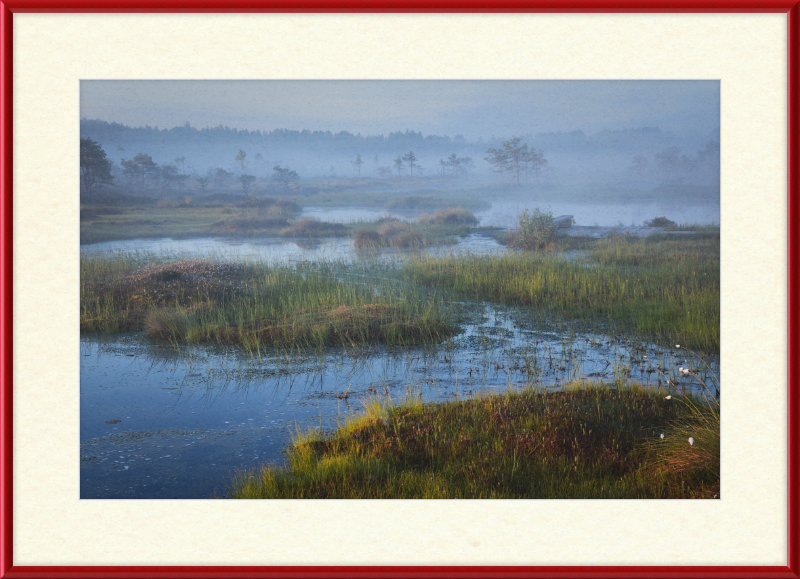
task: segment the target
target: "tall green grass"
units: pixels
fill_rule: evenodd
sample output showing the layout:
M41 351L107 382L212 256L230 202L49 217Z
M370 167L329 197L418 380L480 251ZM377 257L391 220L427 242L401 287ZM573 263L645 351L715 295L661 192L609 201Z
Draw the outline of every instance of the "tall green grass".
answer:
M679 343L703 353L718 353L720 345L720 308L719 235L711 235L680 239L616 237L593 242L582 256L570 256L541 252L523 252L486 256L469 255L421 258L407 261L403 270L405 278L413 282L442 288L473 298L534 307L564 319L585 320L595 330L617 333L631 333L664 345Z
M206 259L164 259L153 256L114 253L81 256L81 331L88 332L140 331L157 340L182 343L202 342L241 345L255 351L264 346L320 347L371 343L404 344L439 341L454 334L456 330L449 322L449 309L441 302L427 296L427 292L411 286L398 287L387 280L377 279L371 283L342 278L347 272L343 264L300 264L296 266L273 266L252 262L227 263Z
M229 495L234 498L714 498L719 496L719 411L705 401L672 395L633 384L591 385L574 384L559 392L528 390L440 404L406 403L398 407L374 402L365 412L328 435L315 431L299 435L288 450L288 465L284 468L269 466L235 475Z

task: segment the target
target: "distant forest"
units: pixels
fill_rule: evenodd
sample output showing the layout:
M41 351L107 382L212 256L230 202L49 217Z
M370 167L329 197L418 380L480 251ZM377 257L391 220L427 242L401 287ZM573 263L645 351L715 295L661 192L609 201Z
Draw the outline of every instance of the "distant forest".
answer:
M652 187L667 183L685 183L719 186L719 134L683 136L648 127L620 130L607 130L588 135L580 131L494 136L486 140L469 141L461 135L450 136L428 135L410 130L394 132L384 135L364 135L347 132L277 129L268 131L236 129L224 126L197 128L187 123L173 128L135 127L98 120L80 119L81 138L90 139L101 146L110 162L115 187L136 188L130 170L134 157L144 155L165 172L164 184L177 183L181 188L198 189L204 178L219 184L219 175L229 173L232 187L245 174L260 180L282 180L289 174L301 179L333 177L386 179L405 177L430 180L452 177L482 182L509 182L514 168L505 166L497 155L512 142L525 147L537 182L567 185L603 182ZM519 157L516 166L516 180L521 183Z

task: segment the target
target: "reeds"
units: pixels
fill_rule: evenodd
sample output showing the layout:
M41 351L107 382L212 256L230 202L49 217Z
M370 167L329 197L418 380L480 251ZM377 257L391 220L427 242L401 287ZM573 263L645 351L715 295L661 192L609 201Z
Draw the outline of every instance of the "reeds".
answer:
M410 285L401 289L387 281L376 280L374 284L344 280L346 265L299 264L295 267L246 262L228 263L205 259L159 259L151 256L118 254L81 257L81 331L88 332L142 331L154 339L180 343L199 342L242 345L254 351L264 346L307 347L381 343L402 345L441 341L457 332L449 321L449 307L437 300L424 297L420 290Z
M719 237L702 239L668 239L654 240L619 237L597 241L584 256L565 257L536 252L526 252L487 256L465 255L441 257L424 257L406 262L403 272L408 281L438 287L477 299L529 306L563 319L578 319L592 325L592 329L614 333L631 333L664 345L678 342L703 353L719 353L720 316Z

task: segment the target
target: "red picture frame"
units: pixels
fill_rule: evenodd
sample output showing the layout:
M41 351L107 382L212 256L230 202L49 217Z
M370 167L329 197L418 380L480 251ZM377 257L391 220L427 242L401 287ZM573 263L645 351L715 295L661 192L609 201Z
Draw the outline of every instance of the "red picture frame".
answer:
M549 577L556 578L800 578L800 474L798 470L800 438L800 355L797 326L798 317L796 296L800 290L800 275L797 264L800 247L800 29L800 0L425 0L272 0L268 3L254 0L136 0L0 0L0 29L2 33L2 55L0 59L0 137L3 143L0 158L0 313L0 417L2 437L0 451L0 578L234 578L254 577L405 578L430 577L495 578ZM408 12L453 13L488 12L621 13L625 12L674 13L784 13L788 15L788 139L788 192L787 215L788 264L787 345L788 371L787 510L788 566L748 566L447 566L330 566L320 567L284 566L263 567L229 566L14 566L13 558L12 409L13 400L12 285L13 272L12 249L13 240L12 209L13 14L26 12L165 13L195 12L341 12L401 13Z

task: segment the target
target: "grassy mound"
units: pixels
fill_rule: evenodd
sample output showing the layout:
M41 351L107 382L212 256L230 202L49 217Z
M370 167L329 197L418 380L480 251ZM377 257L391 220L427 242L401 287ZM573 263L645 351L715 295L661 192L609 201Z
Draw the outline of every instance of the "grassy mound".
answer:
M462 207L450 207L437 210L432 215L426 214L419 217L419 221L423 223L435 223L441 225L462 225L471 226L475 225L479 222L472 212Z
M225 263L209 260L149 261L146 257L117 254L81 257L81 331L110 333L124 331L141 331L153 339L182 343L205 342L242 345L250 349L265 346L323 346L380 343L403 345L439 341L453 335L457 330L448 323L448 309L442 304L423 298L422 293L411 285L399 290L388 281L379 281L375 287L341 280L345 265L320 268L313 264L273 267L258 263Z
M550 393L531 390L440 404L409 403L398 408L373 404L367 411L326 437L314 432L298 438L288 449L288 468L266 467L257 472L241 472L235 478L229 495L234 498L715 498L719 496L719 407L686 397L678 397L632 385L613 387L607 385L573 386L564 391Z
M462 236L468 233L478 221L470 211L459 207L438 210L432 215L423 215L415 222L409 222L389 217L372 222L355 225L354 247L361 250L375 250L384 248L409 249L414 250L433 246L453 244L456 236Z

